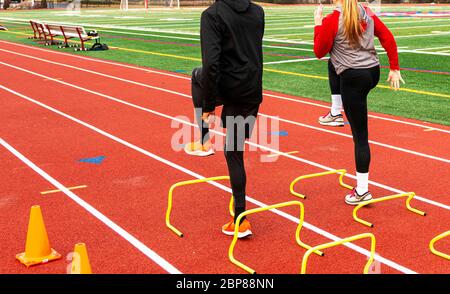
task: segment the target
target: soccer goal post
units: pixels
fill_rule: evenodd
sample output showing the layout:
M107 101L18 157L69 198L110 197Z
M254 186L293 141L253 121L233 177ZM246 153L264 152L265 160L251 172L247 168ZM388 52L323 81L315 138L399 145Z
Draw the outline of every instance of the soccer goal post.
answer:
M180 0L121 0L120 3L120 9L123 10L136 9L163 8L180 8Z

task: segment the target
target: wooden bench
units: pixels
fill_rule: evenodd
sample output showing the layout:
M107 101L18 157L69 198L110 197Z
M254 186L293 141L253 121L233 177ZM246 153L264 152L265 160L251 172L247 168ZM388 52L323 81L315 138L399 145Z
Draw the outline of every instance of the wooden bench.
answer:
M97 34L97 36L91 36L87 34L84 27L78 26L61 26L61 31L65 40L65 43L68 44L68 39L73 38L78 38L81 44L80 48L75 48L76 51L79 50L85 51L88 50L85 45L85 41L86 42L93 40L96 42L94 43L100 43L100 38Z
M55 40L55 37L62 36L62 32L60 26L55 24L39 24L42 28L46 46L58 44L61 44L61 42L57 40Z
M73 45L69 44L69 40L74 38L80 40L80 48L75 48L75 51L80 50L85 51L89 49L85 47L85 43L89 41L94 40L96 44L100 42L100 36L89 36L84 27L80 26L75 26L56 24L44 23L30 20L30 24L33 30L33 36L28 38L33 39L43 40L46 46L47 45L64 44L60 46L60 48L67 47L76 47L76 44ZM65 38L63 42L56 40L55 37L60 37Z
M32 20L29 20L30 24L33 31L33 36L30 36L29 39L38 39L42 40L43 38L43 33L40 27L40 23Z

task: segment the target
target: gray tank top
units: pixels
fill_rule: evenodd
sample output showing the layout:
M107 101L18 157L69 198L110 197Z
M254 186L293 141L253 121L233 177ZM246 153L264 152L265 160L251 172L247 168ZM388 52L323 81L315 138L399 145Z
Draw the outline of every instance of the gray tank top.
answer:
M364 69L374 67L380 64L378 56L375 49L374 40L374 20L369 16L364 8L359 4L360 15L360 19L365 21L367 25L366 29L362 36L359 48L353 48L346 39L344 33L344 19L341 5L335 8L340 12L339 25L339 29L334 41L333 47L330 53L332 63L336 69L337 75L348 69Z

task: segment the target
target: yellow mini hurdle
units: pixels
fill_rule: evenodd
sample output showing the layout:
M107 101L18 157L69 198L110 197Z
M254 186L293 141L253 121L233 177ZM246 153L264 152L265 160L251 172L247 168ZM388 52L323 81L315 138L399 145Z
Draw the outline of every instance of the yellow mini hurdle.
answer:
M357 213L359 209L365 206L375 203L387 201L400 198L407 197L406 202L406 208L410 211L420 215L424 216L427 214L426 213L417 209L413 208L410 204L411 200L415 197L415 193L411 192L408 193L398 194L384 197L370 200L362 203L355 207L353 211L353 216L354 220L360 223L369 227L375 226L371 223L361 219L357 216Z
M311 250L312 247L302 242L300 238L300 232L302 228L304 220L304 207L302 203L298 201L290 201L263 207L257 208L246 211L240 214L236 220L236 223L239 224L242 218L248 215L263 212L274 209L286 207L291 206L299 206L300 213L299 218L299 223L296 230L295 236L297 244L301 247L306 249ZM251 274L255 274L256 271L239 261L235 259L234 254L234 249L238 239L239 226L235 226L234 236L229 248L229 253L228 251L230 261L237 266ZM318 255L323 256L323 252L319 250L313 250L311 251Z
M308 249L304 256L302 260L301 270L301 274L306 274L307 263L310 255L318 250L321 250L341 245L350 242L366 238L370 238L371 240L370 257L364 268L363 274L368 274L370 267L374 260L375 256L376 239L374 235L370 233L361 234L346 238L336 241L316 246Z
M339 174L339 185L347 189L351 190L354 188L353 187L345 183L344 184L343 178L345 175L347 171L344 169L338 169L340 170L335 170L324 172L312 174L304 175L297 178L291 182L290 187L290 192L294 195L300 198L305 199L307 195L301 194L299 193L294 190L294 186L299 182L306 179L315 178L333 174Z
M203 183L212 181L229 180L229 176L218 176L216 177L206 178L194 180L190 180L176 183L170 187L168 195L168 205L166 213L166 226L177 235L180 237L183 237L183 233L171 224L170 219L172 209L173 205L173 191L178 187L197 184L199 183ZM229 205L229 211L231 216L234 216L233 201L233 196L231 196L231 199Z
M435 237L430 241L429 246L430 249L432 253L445 259L450 260L450 255L446 254L435 249L434 246L435 242L444 238L448 236L450 236L450 230L449 230Z

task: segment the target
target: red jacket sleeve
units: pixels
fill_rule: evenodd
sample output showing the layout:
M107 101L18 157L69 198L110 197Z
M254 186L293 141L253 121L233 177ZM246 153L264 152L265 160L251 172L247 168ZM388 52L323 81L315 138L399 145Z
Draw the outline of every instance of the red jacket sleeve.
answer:
M322 25L315 26L314 31L314 52L317 58L322 58L331 51L334 43L334 40L337 34L339 26L339 20L340 12L336 10L330 14L323 19Z
M374 21L375 30L374 33L379 39L382 46L386 51L388 56L391 70L399 70L400 68L399 64L398 51L397 45L394 37L392 33L380 19L373 13L370 14Z

